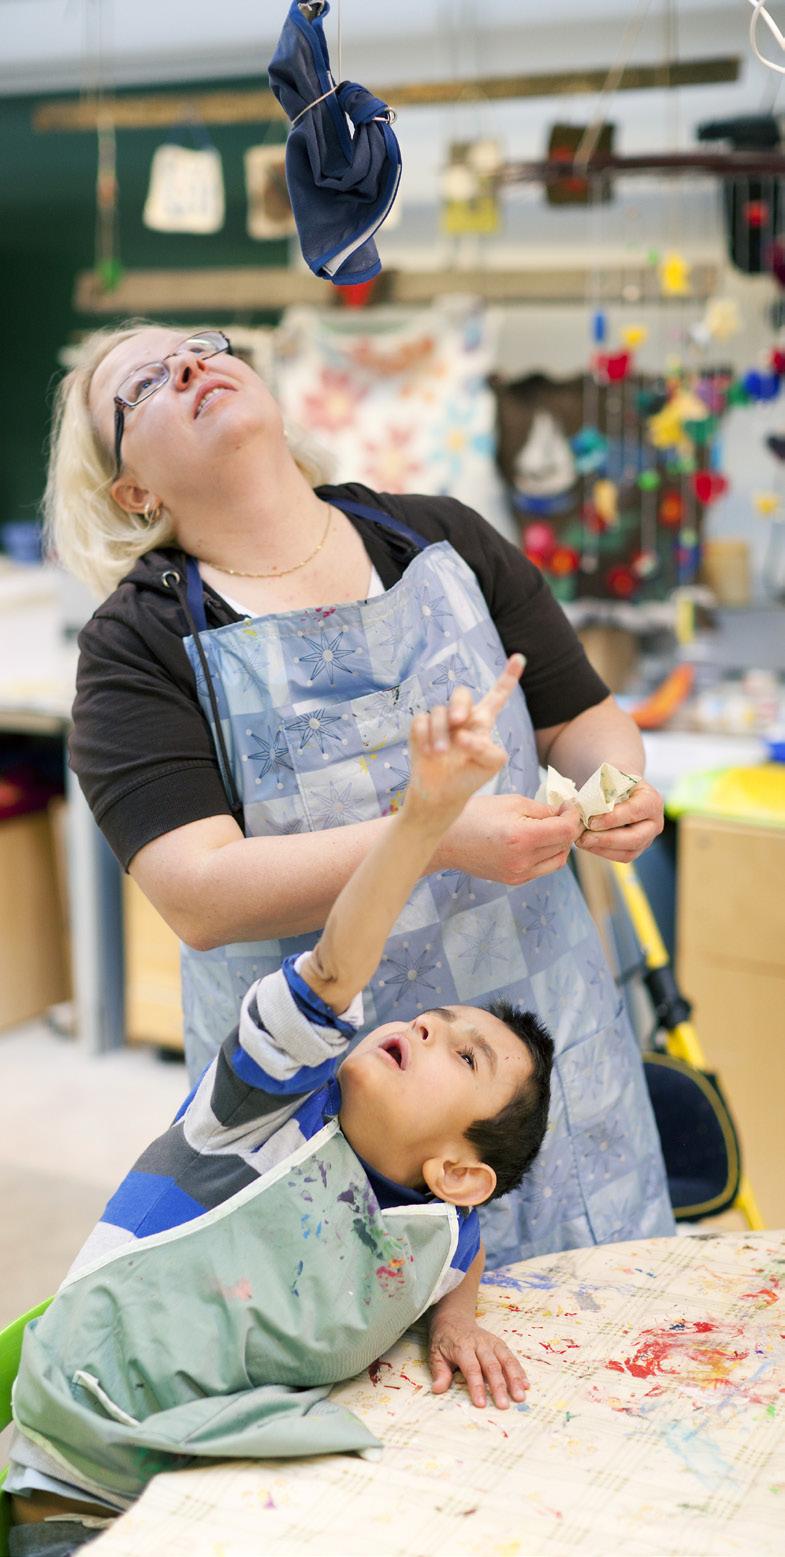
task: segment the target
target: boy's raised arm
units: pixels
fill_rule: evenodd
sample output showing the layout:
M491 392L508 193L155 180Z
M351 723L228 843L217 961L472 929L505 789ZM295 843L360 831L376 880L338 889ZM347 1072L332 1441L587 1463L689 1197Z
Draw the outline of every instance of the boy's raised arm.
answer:
M524 658L513 654L493 688L475 705L466 688L457 688L449 704L415 716L410 733L411 777L404 804L392 823L359 866L334 903L319 941L300 966L300 973L313 990L337 1012L343 1011L374 974L390 931L442 838L472 794L490 779L507 761L504 749L492 740L493 723L520 679Z

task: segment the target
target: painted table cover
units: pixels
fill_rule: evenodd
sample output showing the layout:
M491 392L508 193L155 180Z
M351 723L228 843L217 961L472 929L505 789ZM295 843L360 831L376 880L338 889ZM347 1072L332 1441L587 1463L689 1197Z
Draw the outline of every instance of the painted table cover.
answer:
M481 1322L504 1336L524 1361L531 1385L527 1402L506 1411L475 1409L460 1383L441 1397L431 1395L421 1335L410 1333L364 1375L336 1388L332 1396L358 1412L386 1444L376 1461L341 1455L299 1461L242 1463L159 1476L140 1501L89 1549L101 1557L258 1557L258 1553L327 1557L563 1557L623 1551L626 1557L719 1557L785 1553L785 1232L690 1236L595 1247L529 1261L494 1272L481 1289Z

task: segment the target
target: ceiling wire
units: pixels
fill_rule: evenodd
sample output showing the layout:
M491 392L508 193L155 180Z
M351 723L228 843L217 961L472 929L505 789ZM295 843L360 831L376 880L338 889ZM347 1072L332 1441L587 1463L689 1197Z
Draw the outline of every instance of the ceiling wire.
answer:
M639 0L637 13L628 22L624 30L616 59L610 68L598 96L594 115L581 138L574 157L575 165L588 163L596 147L603 126L606 104L619 87L629 63L641 29L651 7L652 0Z

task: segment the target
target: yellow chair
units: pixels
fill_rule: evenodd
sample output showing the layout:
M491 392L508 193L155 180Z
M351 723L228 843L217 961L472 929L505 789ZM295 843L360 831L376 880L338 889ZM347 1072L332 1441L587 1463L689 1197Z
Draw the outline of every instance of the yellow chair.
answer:
M691 1007L678 988L666 949L647 898L634 866L611 861L610 871L630 921L643 956L642 978L652 1002L660 1029L666 1034L664 1056L654 1053L644 1056L648 1067L667 1062L666 1055L671 1058L674 1070L689 1071L697 1088L711 1101L718 1128L725 1140L732 1172L734 1155L737 1150L735 1128L724 1100L718 1089L691 1018ZM732 1203L733 1208L740 1211L751 1230L761 1230L764 1224L752 1187L742 1171ZM717 1196L717 1203L694 1207L684 1219L693 1220L699 1215L709 1215L723 1208Z

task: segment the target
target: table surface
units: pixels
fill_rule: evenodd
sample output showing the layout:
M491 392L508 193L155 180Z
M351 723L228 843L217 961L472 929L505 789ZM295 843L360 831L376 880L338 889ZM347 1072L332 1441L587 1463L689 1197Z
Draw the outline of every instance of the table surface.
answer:
M337 1387L333 1397L357 1412L386 1444L376 1461L343 1454L308 1460L224 1464L157 1477L137 1504L90 1547L97 1557L281 1557L539 1557L606 1557L617 1549L628 1557L765 1557L785 1554L785 1232L689 1236L593 1248L531 1261L494 1273L481 1287L481 1321L505 1337L522 1358L532 1384L527 1402L506 1411L474 1409L460 1383L439 1398L431 1394L421 1338L410 1333L364 1375Z

